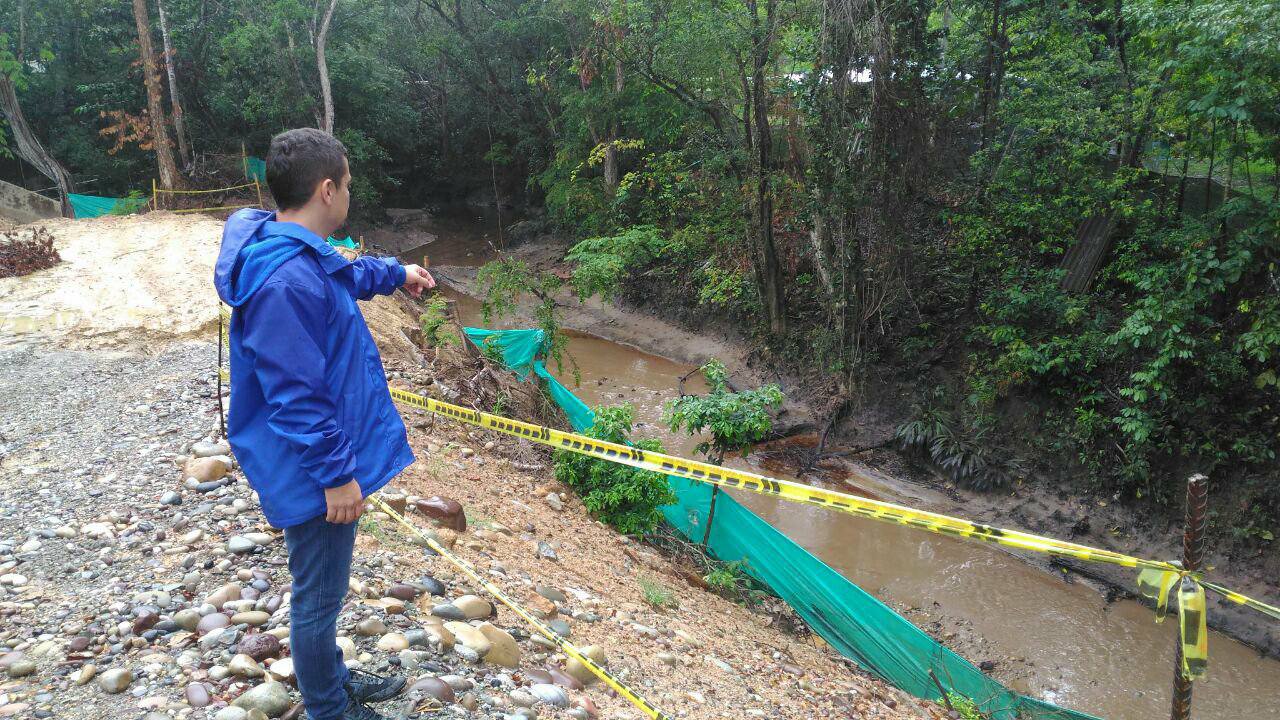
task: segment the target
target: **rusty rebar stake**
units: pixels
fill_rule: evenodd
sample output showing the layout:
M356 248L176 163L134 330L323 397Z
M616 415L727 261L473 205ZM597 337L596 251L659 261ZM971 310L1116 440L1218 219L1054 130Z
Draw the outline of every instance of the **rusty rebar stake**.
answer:
M1187 480L1186 509L1184 540L1183 569L1190 571L1199 570L1203 560L1205 538L1204 534L1206 521L1208 478L1201 474L1196 474ZM1171 713L1171 720L1189 720L1191 714L1192 680L1184 675L1182 668L1182 653L1181 630L1180 626L1176 628L1173 691Z

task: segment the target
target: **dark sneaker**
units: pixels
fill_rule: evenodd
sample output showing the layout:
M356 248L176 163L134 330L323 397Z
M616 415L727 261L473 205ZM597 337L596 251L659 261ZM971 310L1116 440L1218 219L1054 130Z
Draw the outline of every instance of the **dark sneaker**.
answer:
M378 702L388 700L398 695L406 684L405 678L396 676L386 677L355 669L351 669L350 677L345 687L349 697L356 703Z
M391 720L387 717L376 712L364 704L353 699L348 704L342 715L343 720Z

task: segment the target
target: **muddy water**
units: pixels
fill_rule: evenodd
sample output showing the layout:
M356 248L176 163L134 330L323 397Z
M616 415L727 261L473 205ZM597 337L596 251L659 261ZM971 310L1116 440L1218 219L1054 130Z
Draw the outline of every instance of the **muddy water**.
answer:
M986 656L967 658L976 663L989 659L1014 665L1014 689L1062 706L1117 720L1144 720L1168 716L1174 624L1155 625L1151 611L1129 600L1109 604L1094 590L1080 584L1068 584L997 549L748 494L735 494L735 498L873 595L898 607L925 608L928 614L962 620L984 643ZM568 367L556 375L589 405L632 403L636 408L638 434L661 438L670 452L688 455L696 441L667 434L660 424L663 403L678 395L677 379L693 368L597 337L575 335L568 347L578 366L582 384L575 387ZM1210 634L1210 671L1195 687L1194 716L1201 719L1280 718L1280 662L1259 657L1256 652L1218 633ZM480 324L479 303L446 289L456 300L463 323ZM867 494L893 501L903 499L890 483L860 488ZM485 256L482 240L476 239L470 258L456 247L447 250L449 257L477 263ZM760 467L760 457L736 461L760 472L786 477ZM446 249L434 243L426 249L435 257ZM689 382L687 392L703 391L701 383Z

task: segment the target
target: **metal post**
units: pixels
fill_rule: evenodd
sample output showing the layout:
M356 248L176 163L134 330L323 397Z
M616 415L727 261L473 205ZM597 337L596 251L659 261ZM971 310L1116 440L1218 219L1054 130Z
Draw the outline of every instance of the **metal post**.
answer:
M1208 478L1201 474L1197 474L1188 479L1187 484L1183 566L1184 570L1193 571L1198 570L1203 562L1204 538L1206 518ZM1177 631L1171 715L1171 720L1189 720L1190 716L1192 695L1192 680L1184 676L1182 669L1182 654L1181 627Z

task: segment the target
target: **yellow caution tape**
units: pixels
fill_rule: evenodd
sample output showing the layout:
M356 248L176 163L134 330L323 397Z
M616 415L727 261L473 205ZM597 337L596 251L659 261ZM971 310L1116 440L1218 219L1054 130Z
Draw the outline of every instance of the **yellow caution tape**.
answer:
M668 716L651 704L606 670L580 651L576 647L505 594L502 590L479 574L471 564L456 555L407 520L376 495L369 498L375 505L424 541L431 549L439 554L532 626L542 635L554 643L565 655L578 661L609 687L645 713L651 720L668 720Z
M727 488L735 488L889 523L1056 556L1172 574L1175 578L1188 575L1200 582L1198 573L1186 573L1173 562L1146 559L1015 530L996 527L963 519L793 482L609 442L462 407L391 387L391 395L396 401L464 422L552 447L612 462ZM1235 602L1280 620L1280 609L1206 581L1204 586Z
M1168 600L1169 591L1179 578L1179 573L1149 569L1143 569L1139 574L1137 583L1140 594L1156 601L1156 622L1163 622L1167 614Z
M178 209L168 211L177 214L203 212L248 208L255 207L257 205L249 204L248 205L218 206Z
M156 188L155 192L159 193L176 194L206 194L222 192L252 187L256 187L259 183L253 182L243 184L220 188L204 190L173 189Z
M1218 593L1224 598L1237 604L1245 606L1267 615L1280 621L1280 607L1273 606L1249 597L1224 587L1201 579L1201 584L1206 588Z
M727 488L734 488L885 522L1052 555L1123 566L1177 572L1178 568L1169 562L1148 560L1010 529L999 528L958 518L789 481L774 479L749 472L639 449L465 408L393 388L390 395L397 401L457 420L560 449L608 461Z
M1182 661L1181 668L1184 677L1193 680L1202 676L1207 668L1208 663L1207 650L1207 615L1204 588L1193 577L1183 576L1179 586L1179 616L1182 648L1181 657Z
M1193 680L1203 675L1207 667L1207 612L1204 588L1198 580L1184 571L1174 572L1145 569L1139 573L1138 586L1140 594L1156 601L1156 622L1163 622L1167 614L1169 593L1174 586L1178 585L1179 623L1181 650L1181 671L1186 678Z

